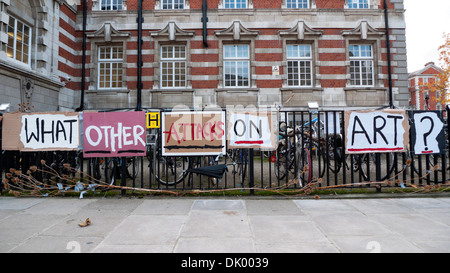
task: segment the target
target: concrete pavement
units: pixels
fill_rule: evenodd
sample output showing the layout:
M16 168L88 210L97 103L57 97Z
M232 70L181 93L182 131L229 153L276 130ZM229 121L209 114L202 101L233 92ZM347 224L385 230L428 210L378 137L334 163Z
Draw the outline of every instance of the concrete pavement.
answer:
M42 252L51 253L80 252L84 253L125 252L204 253L250 253L297 252L332 253L377 252L450 252L450 197L426 198L418 196L411 198L343 199L296 199L246 198L141 198L118 197L108 198L28 198L0 197L0 253ZM87 217L92 223L86 227L79 226Z

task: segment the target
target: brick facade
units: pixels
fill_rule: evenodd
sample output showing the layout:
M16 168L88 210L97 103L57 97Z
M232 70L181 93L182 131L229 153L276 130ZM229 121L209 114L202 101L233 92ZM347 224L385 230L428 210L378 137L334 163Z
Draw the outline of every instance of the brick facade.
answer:
M224 9L224 0L208 0L207 47L203 45L202 0L185 0L185 8L181 10L161 10L161 0L143 0L142 61L142 106L164 108L181 104L191 107L242 105L276 105L305 107L308 101L317 101L323 108L370 107L388 105L388 85L387 52L384 18L383 1L368 0L370 7L366 9L348 9L347 0L310 0L307 9L287 9L286 0L249 0L245 9ZM136 104L138 75L137 71L138 47L137 14L138 0L123 0L123 9L116 11L105 11L100 8L101 0L88 0L85 102L86 109L134 108ZM80 103L82 55L82 5L77 5L61 0L36 1L34 16L39 21L39 3L46 2L48 16L46 30L41 32L53 39L51 43L59 45L44 50L47 61L40 60L34 56L36 67L31 67L31 74L49 81L56 93L58 110L75 109ZM394 101L396 106L409 107L408 76L407 72L404 11L403 0L388 0ZM249 82L247 86L238 88L226 86L224 75L224 46L231 45L249 45ZM165 88L162 83L161 50L165 45L183 45L186 49L185 87L181 88ZM304 87L293 86L288 83L288 68L287 45L310 44L311 52L311 85ZM104 46L120 46L124 53L121 69L121 88L99 88L99 48ZM351 44L370 45L372 49L373 83L367 86L355 86L351 84L351 71L349 48ZM12 0L0 0L5 7L2 14L14 9ZM0 62L0 72L4 65Z
M428 110L440 110L444 109L444 105L436 100L437 94L434 92L427 90L427 88L422 88L427 82L430 83L434 82L435 78L442 70L432 62L428 62L421 70L416 71L409 74L409 89L411 98L410 103L411 108L417 110L427 110L427 102L426 100L428 96Z

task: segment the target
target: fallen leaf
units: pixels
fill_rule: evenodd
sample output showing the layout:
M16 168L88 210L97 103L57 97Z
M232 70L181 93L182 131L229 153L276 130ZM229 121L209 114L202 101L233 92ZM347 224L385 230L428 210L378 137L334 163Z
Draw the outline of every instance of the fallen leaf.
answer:
M89 218L88 218L84 221L86 222L80 223L79 224L80 227L85 227L91 223Z

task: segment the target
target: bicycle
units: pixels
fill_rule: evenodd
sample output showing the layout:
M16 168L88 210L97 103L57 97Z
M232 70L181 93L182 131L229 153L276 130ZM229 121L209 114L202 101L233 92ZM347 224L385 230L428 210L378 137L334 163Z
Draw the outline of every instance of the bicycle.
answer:
M297 128L294 132L294 129L287 126L285 122L281 122L279 126L279 144L275 152L275 158L271 160L275 163L274 170L278 180L288 179L287 176L289 172L299 179L299 184L303 186L301 180L306 181L305 185L311 182L313 171L312 167L313 165L310 150L313 146L306 144L302 129Z
M232 162L231 164L227 163L219 163L219 161L224 155L220 154L216 157L212 156L208 156L204 157L200 156L182 156L178 157L172 156L163 156L158 141L158 134L153 134L149 136L149 141L147 147L147 157L149 162L150 176L152 174L158 184L169 186L174 186L184 181L189 174L188 185L194 182L192 174L196 173L196 174L208 176L212 184L218 184L222 178L223 174L227 170L226 166L233 165L233 174L238 173L242 185L244 183L246 171L246 154L244 153L233 151L228 152L225 156L226 158L230 158Z
M95 180L100 180L102 177L102 172L104 175L105 182L111 185L115 184L117 180L122 179L122 165L125 164L125 178L135 179L139 172L139 157L127 157L124 162L123 157L113 157L109 158L89 158L89 164L91 175Z

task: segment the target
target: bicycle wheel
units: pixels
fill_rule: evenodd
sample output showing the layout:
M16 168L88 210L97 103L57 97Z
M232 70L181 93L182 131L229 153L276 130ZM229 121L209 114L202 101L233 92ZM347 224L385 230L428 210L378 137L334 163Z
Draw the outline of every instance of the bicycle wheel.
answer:
M175 185L183 181L187 174L185 170L189 169L191 165L191 161L189 157L161 157L157 160L155 168L155 177L158 182L164 185L169 185L167 186Z
M327 166L326 155L324 149L318 146L318 144L314 142L310 151L309 150L311 161L310 170L311 168L312 175L317 175L318 179L324 176Z
M99 180L101 179L101 175L100 166L102 163L102 159L100 158L92 158L90 161L92 173L92 177L97 180Z
M326 163L328 164L328 168L334 173L339 173L340 170L343 164L343 148L340 144L340 137L330 137L327 144L328 150L325 150L326 158Z
M105 171L107 178L105 178L106 182L109 182L110 185L114 185L116 181L116 177L120 179L120 175L117 170L117 159L115 158L109 158L105 160L104 161L104 168L106 169Z
M126 159L126 173L128 178L132 178L132 179L136 178L139 172L139 162L138 157L132 157Z
M239 158L238 167L238 174L240 178L240 182L243 187L244 184L246 173L247 166L248 154L247 150L243 150L238 154L240 154Z
M312 178L312 167L311 169L312 164L312 160L309 149L305 148L303 148L300 153L299 160L298 177L301 188L307 185L311 182Z
M441 183L445 182L444 179L444 173L449 169L444 165L443 156L444 156L435 154L423 155L416 155L412 154L410 158L412 159L411 165L416 177L416 178L423 177L419 180L424 179L428 182Z
M377 180L376 175L376 155L372 153L367 154L360 154L358 160L359 168L362 178L366 181L373 180L371 181ZM391 177L391 175L394 169L394 153L387 153L380 156L380 160L379 164L381 175L379 181L383 181ZM386 164L383 164L382 160L381 156L385 156L384 157Z
M293 159L294 153L292 150L288 155L284 146L279 146L276 151L276 157L274 169L275 175L279 180L285 179L286 175L291 168L293 164L294 160Z

